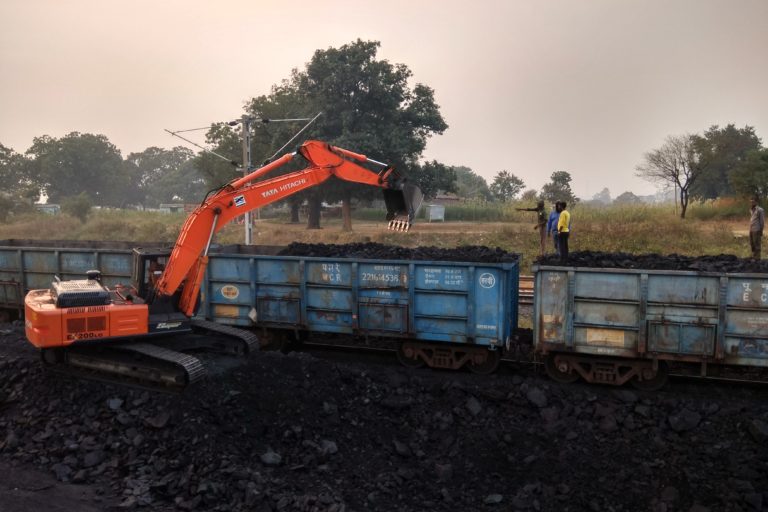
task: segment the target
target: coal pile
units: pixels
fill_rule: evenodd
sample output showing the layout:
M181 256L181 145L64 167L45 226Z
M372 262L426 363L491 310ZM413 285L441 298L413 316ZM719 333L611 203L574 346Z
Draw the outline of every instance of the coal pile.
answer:
M566 266L596 268L629 269L662 270L690 271L724 273L768 273L768 260L757 261L724 254L708 256L695 256L648 254L609 253L596 251L579 251L570 253ZM562 266L559 257L555 255L548 255L536 259L537 263L543 265Z
M45 470L62 482L99 486L116 510L305 512L398 511L673 511L698 512L766 510L768 502L768 389L672 383L670 388L656 394L585 385L560 386L532 373L506 372L485 377L463 372L410 370L394 365L333 361L299 353L258 353L243 365L209 379L179 397L78 380L44 371L18 331L0 338L0 461Z
M432 246L411 248L387 245L373 242L367 243L337 244L311 244L295 242L289 245L278 254L282 256L291 256L337 258L437 261L495 263L518 262L518 254L509 253L498 247L494 249L483 246L464 246L453 248L440 248Z

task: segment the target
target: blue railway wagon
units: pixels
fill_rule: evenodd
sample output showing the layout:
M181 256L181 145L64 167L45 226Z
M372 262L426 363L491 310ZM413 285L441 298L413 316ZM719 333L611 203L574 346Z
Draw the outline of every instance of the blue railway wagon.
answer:
M589 381L619 384L632 380L638 387L653 388L662 385L670 368L701 376L725 376L727 371L749 367L768 367L768 275L756 274L705 273L688 271L656 271L534 266L536 291L534 301L534 343L538 354L544 355L547 372L557 380L568 382L581 377Z
M217 322L234 325L319 333L344 333L425 342L411 345L407 355L417 363L419 358L431 366L458 367L475 357L476 367L489 351L497 353L510 339L517 326L518 305L517 298L519 276L517 263L461 263L438 261L409 261L303 257L216 253L211 257L204 282L200 313ZM472 347L477 350L454 351L455 346ZM450 353L437 353L438 348L446 348Z
M112 286L118 283L130 283L133 263L132 244L128 242L104 242L57 240L51 241L12 239L0 240L0 308L23 310L23 299L26 292L31 289L42 289L50 287L54 275L59 276L62 280L83 278L87 270L100 269L105 285Z
M517 263L461 263L437 261L406 261L276 256L280 248L272 246L213 245L202 290L198 315L220 323L302 333L341 333L404 340L397 345L404 363L418 365L424 363L437 367L456 368L467 364L475 371L483 373L494 369L504 346L508 344L517 326L519 273ZM54 274L63 279L81 279L89 269L100 269L106 286L131 283L134 263L133 244L128 242L1 240L0 245L0 307L23 310L23 295L29 290L49 287ZM157 250L158 254L168 254L168 247Z

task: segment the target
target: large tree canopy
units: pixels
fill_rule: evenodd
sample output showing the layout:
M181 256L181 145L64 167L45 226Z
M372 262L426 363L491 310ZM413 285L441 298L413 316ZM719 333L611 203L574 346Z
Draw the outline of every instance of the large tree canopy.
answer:
M552 173L550 178L550 182L544 185L541 192L541 198L547 202L566 201L569 205L579 200L573 192L571 188L572 177L567 171L557 171Z
M500 201L513 201L519 193L524 189L525 185L522 179L505 170L502 170L494 176L493 181L490 186L490 191L494 198Z
M707 162L706 168L702 170L700 177L691 185L690 194L693 198L709 199L732 195L737 192L734 187L731 178L732 171L744 162L748 153L761 148L761 140L756 134L754 128L749 126L740 129L731 124L721 128L716 125L712 126L701 136L695 136L696 151L700 154L700 159Z
M464 166L453 166L456 177L456 192L459 197L466 199L477 199L492 200L492 195L485 179L481 176L477 174L469 168Z
M736 193L746 196L756 195L762 199L768 198L768 148L761 148L747 153L745 160L735 166L730 175L730 182Z
M304 98L312 111L324 112L312 134L335 145L365 154L401 169L415 166L426 146L427 139L434 133L443 133L447 126L439 111L432 88L417 83L412 89L407 82L413 75L406 65L377 59L378 41L358 41L340 47L316 51L304 72L297 73L296 78L300 97ZM342 200L347 211L352 197L378 197L379 193L361 185L332 183L319 190L318 195L330 202ZM319 224L319 218L309 218L310 226ZM318 204L321 198L316 196L313 201ZM349 216L345 214L345 220L349 223Z
M7 147L0 143L0 182L3 183L3 192L16 200L25 200L31 202L38 198L40 191L37 181L31 173L30 161L22 155Z
M205 193L206 185L202 177L192 163L194 153L188 148L177 146L170 150L156 147L150 147L139 153L132 153L125 159L137 186L135 202L150 207L157 207L162 203L179 202L186 202L193 203L201 200Z
M434 160L411 168L408 174L409 178L418 185L422 192L425 199L432 199L440 192L456 192L456 174L453 168L444 165Z
M119 150L103 135L84 134L73 132L59 139L43 136L34 139L32 147L27 151L27 155L32 158L28 175L36 180L51 202L60 202L63 198L76 196L84 191L99 205L120 207L128 205L131 194L125 193L132 188L133 184L130 178L124 170L122 157Z
M324 113L301 139L316 138L390 164L402 171L409 169L423 170L418 163L430 135L443 133L447 126L434 99L434 91L423 84L408 85L413 73L403 64L393 64L377 57L380 42L358 40L342 47L316 51L303 70L294 69L290 78L273 87L270 94L252 99L246 108L248 114L264 119L310 117L319 112ZM341 200L347 213L344 220L348 222L349 204L352 198L371 199L381 193L365 186L334 181L302 194L310 200L309 227L319 227L319 208L321 201L334 202ZM295 133L298 127L284 124L256 124L253 128L253 143L251 150L254 160L269 156ZM241 155L235 148L239 133L224 126L217 126L208 135L209 141L228 157ZM234 176L233 168L209 155L201 157L199 164L209 182L224 183Z

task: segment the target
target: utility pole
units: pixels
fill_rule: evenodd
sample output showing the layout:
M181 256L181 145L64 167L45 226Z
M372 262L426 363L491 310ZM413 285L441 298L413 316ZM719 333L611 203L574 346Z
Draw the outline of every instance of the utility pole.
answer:
M243 175L246 176L251 172L252 163L251 154L251 138L250 131L252 118L247 115L241 116L242 129ZM245 245L251 245L253 233L251 217L251 211L246 211L244 215L245 235Z
M247 176L253 169L251 154L251 126L254 121L265 123L278 122L293 122L308 121L306 125L293 136L264 163L271 161L313 123L322 113L321 111L312 118L274 119L265 119L243 115L240 119L226 122L228 126L233 127L240 123L242 127L242 142L243 164L242 163L243 176ZM237 167L237 163L229 158L204 147L180 135L178 133L210 129L207 127L201 127L189 129L173 131L166 129L165 131L174 136ZM250 245L253 239L251 216L250 212L244 213L245 235L245 244ZM258 215L259 209L256 210Z
M274 119L264 119L243 115L240 119L242 130L243 175L246 176L254 170L252 163L251 150L251 126L254 121L265 123L280 122L291 122L308 121L306 125L300 130L285 144L266 161L270 161L274 158L312 124L323 113L318 113L312 118ZM253 240L252 218L250 210L244 214L245 234L245 245L251 245ZM233 121L228 124L232 126L237 125L237 121ZM257 217L260 209L256 209Z

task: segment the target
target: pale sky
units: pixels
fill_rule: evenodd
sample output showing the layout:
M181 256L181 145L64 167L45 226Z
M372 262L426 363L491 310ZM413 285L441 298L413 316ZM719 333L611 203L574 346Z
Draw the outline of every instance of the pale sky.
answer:
M607 186L614 197L627 190L644 195L656 189L633 175L645 152L660 146L668 135L700 133L713 124L751 125L768 146L768 0L376 0L277 1L267 0L0 0L0 143L23 154L36 136L61 137L72 131L105 135L126 155L154 146L169 148L187 144L163 131L195 128L240 117L246 100L269 92L271 86L288 77L292 68L303 68L316 50L340 46L358 39L381 41L379 57L410 67L414 81L431 86L449 128L443 135L431 138L424 156L449 165L466 165L489 181L503 169L523 178L528 188L540 188L554 171L569 171L576 194L587 199ZM203 145L204 131L189 135Z

